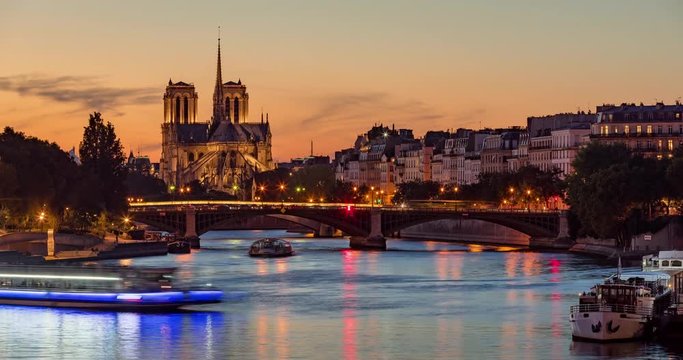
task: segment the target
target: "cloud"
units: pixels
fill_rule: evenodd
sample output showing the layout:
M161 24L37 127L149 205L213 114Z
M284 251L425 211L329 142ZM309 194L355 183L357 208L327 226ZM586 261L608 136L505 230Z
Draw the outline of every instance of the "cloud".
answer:
M355 132L360 133L366 130L375 123L382 123L389 126L395 123L397 127L409 128L419 131L454 129L460 127L478 128L486 112L486 108L480 107L463 109L454 113L445 113L422 101L411 99L402 99L396 96L381 92L368 92L364 93L347 93L329 94L298 102L305 103L304 107L312 110L296 121L297 126L289 128L285 131L299 132L303 129L315 130L318 134L342 133Z
M34 96L61 103L74 104L89 111L113 110L119 115L124 115L120 111L120 107L133 104L151 104L159 101L158 88L147 87L135 88L123 88L106 86L101 78L89 76L52 76L34 73L0 77L0 91L14 92L23 96Z
M297 121L298 125L305 127L312 126L317 129L327 132L355 129L361 131L373 123L396 124L415 124L415 122L431 122L440 121L446 118L444 114L437 111L423 102L416 100L403 100L389 94L380 92L368 92L364 93L350 93L329 94L305 101L309 103L306 107L313 111Z

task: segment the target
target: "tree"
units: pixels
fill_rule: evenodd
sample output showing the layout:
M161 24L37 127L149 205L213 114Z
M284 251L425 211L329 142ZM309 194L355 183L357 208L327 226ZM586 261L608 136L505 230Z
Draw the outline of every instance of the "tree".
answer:
M19 183L17 177L16 170L12 165L6 164L0 161L0 199L14 197L16 191L19 187Z
M411 200L429 200L437 198L439 196L441 187L439 183L432 181L413 181L399 184L397 191L392 200L395 203L399 203Z
M317 201L321 198L328 201L335 185L334 170L330 165L314 165L305 167L293 173L289 178L287 186L288 192L294 201L308 201L312 200Z
M124 211L127 207L125 182L127 170L124 164L125 160L120 141L116 135L114 127L110 122L105 123L98 111L90 115L88 125L84 129L83 139L80 145L79 153L84 171L95 175L99 184L99 192L92 195L97 197L99 210L105 210L116 213Z
M81 173L79 168L66 152L62 151L56 144L25 135L7 126L0 135L0 157L2 161L0 168L0 198L5 199L4 203L8 206L17 217L40 208L52 215L58 215L65 207L74 206L73 197L82 190Z
M331 202L348 203L354 203L363 202L358 187L353 186L353 183L336 180L335 184L329 197Z
M135 172L128 173L124 182L129 196L134 197L142 197L149 200L157 200L165 198L167 195L167 189L164 181L148 174L146 174ZM192 195L199 195L199 192L195 193L195 190L201 187L201 183L197 180L195 180L187 186L193 190Z
M675 157L672 161L666 172L666 183L667 181L670 197L670 198L676 200L674 205L677 209L679 213L683 211L683 202L681 201L683 198L683 181L680 180L683 179L683 157Z

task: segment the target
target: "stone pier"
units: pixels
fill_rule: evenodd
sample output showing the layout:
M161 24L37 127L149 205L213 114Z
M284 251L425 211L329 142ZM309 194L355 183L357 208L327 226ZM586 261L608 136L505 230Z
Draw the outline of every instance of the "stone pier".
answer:
M200 239L197 234L196 229L196 211L193 209L187 209L185 214L186 224L186 230L184 236L185 239L190 242L191 248L196 249L200 249Z
M371 230L369 236L365 237L359 236L352 236L350 239L350 246L352 249L373 250L386 250L386 240L382 232L381 215L381 211L380 207L375 209L371 209Z

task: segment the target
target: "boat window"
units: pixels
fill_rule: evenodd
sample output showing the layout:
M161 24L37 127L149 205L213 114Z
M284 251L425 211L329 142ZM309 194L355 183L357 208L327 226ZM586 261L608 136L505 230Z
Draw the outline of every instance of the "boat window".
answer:
M681 267L683 265L681 260L674 260L672 261L671 262L671 266L676 267Z
M669 266L669 262L668 260L664 260L661 262L661 266L665 266L667 267Z

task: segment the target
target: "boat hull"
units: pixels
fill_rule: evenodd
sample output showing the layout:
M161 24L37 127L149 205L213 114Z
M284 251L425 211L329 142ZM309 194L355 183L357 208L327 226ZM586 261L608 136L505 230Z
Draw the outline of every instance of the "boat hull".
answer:
M259 252L257 253L249 252L249 256L254 257L272 258L279 257L286 257L293 256L294 252L279 253L271 252Z
M570 319L573 339L579 340L603 342L636 340L644 337L647 333L648 321L647 317L636 314L613 312L578 312L570 314Z
M174 241L176 242L172 242L168 243L168 251L169 253L178 254L184 254L191 253L191 246L189 242L185 241Z
M174 310L184 306L217 303L222 301L222 292L213 290L183 291L174 291L139 293L132 292L128 293L66 292L29 291L19 290L0 290L0 305L76 308L122 311L165 311Z

